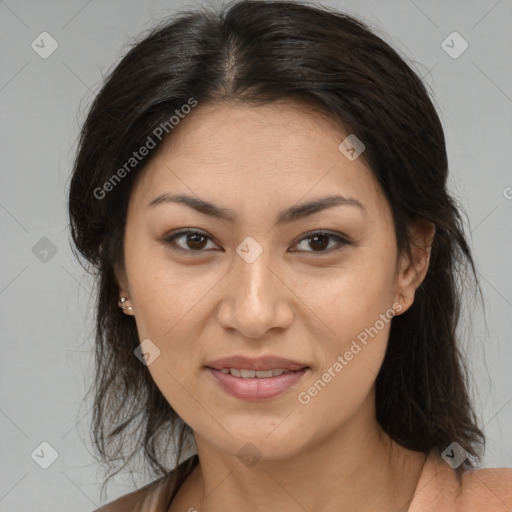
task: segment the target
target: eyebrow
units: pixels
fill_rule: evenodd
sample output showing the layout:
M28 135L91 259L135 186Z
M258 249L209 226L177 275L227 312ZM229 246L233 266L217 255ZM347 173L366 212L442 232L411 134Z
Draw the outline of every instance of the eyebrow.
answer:
M293 222L315 214L326 209L341 206L350 206L358 208L365 215L367 215L367 211L363 204L356 198L339 195L332 195L293 206L279 213L275 224L280 225ZM183 204L201 213L215 218L232 222L236 222L236 213L232 210L221 207L199 198L190 196L183 194L171 195L164 193L155 198L148 203L147 208L149 209L164 203L174 203Z

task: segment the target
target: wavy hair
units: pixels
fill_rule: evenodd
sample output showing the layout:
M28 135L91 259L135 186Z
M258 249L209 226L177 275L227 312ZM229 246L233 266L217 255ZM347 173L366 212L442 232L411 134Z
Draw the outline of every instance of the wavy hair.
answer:
M151 135L192 97L200 104L235 102L257 106L288 98L328 116L365 143L365 152L360 156L379 182L391 208L399 253L411 255L408 223L421 217L436 225L429 269L411 307L392 321L386 355L376 381L376 412L379 425L394 441L411 450L440 453L455 440L470 456L460 468L469 468L480 459L485 440L471 403L466 365L456 333L465 285L471 277L482 294L457 202L447 191L448 164L444 134L437 112L420 77L395 50L362 21L328 7L293 1L241 0L216 9L203 7L179 12L141 36L106 77L87 114L81 130L69 188L68 205L74 256L85 259L97 282L95 309L95 370L92 439L102 461L113 466L120 460L126 465L137 454L141 454L156 474L172 476L172 497L198 462L197 454L178 464L191 429L173 410L133 352L140 343L134 318L123 314L118 305L119 290L114 271L124 268L123 238L128 204L133 182L173 131L168 131L148 158L140 162L101 199L98 191ZM177 464L167 461L171 450Z

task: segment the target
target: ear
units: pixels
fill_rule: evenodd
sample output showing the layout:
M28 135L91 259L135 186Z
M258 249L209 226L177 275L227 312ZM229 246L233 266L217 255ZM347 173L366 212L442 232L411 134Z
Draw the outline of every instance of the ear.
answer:
M124 269L118 266L114 266L114 272L115 278L119 289L118 304L119 307L124 306L125 308L132 307L132 302L130 299L130 295L128 283L126 275ZM123 313L130 316L134 316L133 313L133 309L122 309ZM121 297L125 297L129 299L121 304L120 301Z
M416 290L422 283L427 273L429 267L432 244L435 236L435 225L431 222L424 218L418 218L411 221L407 228L411 242L410 244L412 259L405 253L400 259L398 266L398 274L396 280L397 287L395 301L401 305L401 308L397 314L401 314L408 310L413 303Z
M114 265L114 274L116 282L119 288L120 295L128 296L129 291L128 286L125 270L118 265Z

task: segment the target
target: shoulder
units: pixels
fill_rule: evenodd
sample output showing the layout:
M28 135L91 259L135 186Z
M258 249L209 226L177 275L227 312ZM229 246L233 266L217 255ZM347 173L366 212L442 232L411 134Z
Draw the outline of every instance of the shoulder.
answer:
M445 511L481 512L508 511L512 510L512 468L494 468L470 470L457 472L438 455L430 454L426 461L417 486L409 512L421 512L433 510Z
M141 512L147 508L149 508L149 504L157 501L161 491L165 484L167 477L164 476L148 484L141 488L126 494L108 503L93 511L94 512Z
M497 510L511 510L512 506L512 468L489 468L485 469L471 470L463 473L461 487L461 502L468 507L470 503L476 503L482 506L482 511L495 510L489 506L495 506Z
M169 505L182 485L182 480L187 478L190 473L198 463L198 455L194 454L181 463L175 468L165 475L141 488L124 495L91 512L167 512Z

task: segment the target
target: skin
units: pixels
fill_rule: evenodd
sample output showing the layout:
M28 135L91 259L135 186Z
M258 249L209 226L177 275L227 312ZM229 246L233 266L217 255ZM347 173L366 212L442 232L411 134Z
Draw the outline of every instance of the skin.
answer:
M149 337L161 353L147 368L168 402L194 432L200 463L181 488L169 510L317 511L405 511L413 496L426 455L403 448L382 432L375 418L375 379L384 357L391 322L387 322L329 383L305 405L298 401L298 392L307 391L350 347L353 341L390 309L401 315L413 304L415 291L427 273L434 226L425 222L410 226L416 242L412 260L398 256L391 210L374 176L360 158L350 162L337 147L347 134L332 121L296 103L283 101L262 107L251 107L239 104L200 105L174 128L171 136L137 178L129 204L125 235L125 267L117 272L121 296L128 297L141 341ZM295 360L311 367L297 386L262 402L245 401L226 394L203 366L215 359L237 354L255 357L272 354ZM352 206L336 206L286 225L276 226L277 214L288 207L335 193L353 197L365 205L365 213ZM216 219L178 203L163 203L149 209L146 204L163 193L192 195L236 212L236 222ZM254 238L264 251L253 263L247 263L235 250L248 235ZM349 239L353 245L341 245L334 237L324 240L328 247L323 249L304 236L308 231L323 229ZM167 234L188 228L205 232L207 239L182 237L173 243L188 252L180 252L161 241ZM249 467L236 454L250 441L257 463Z

